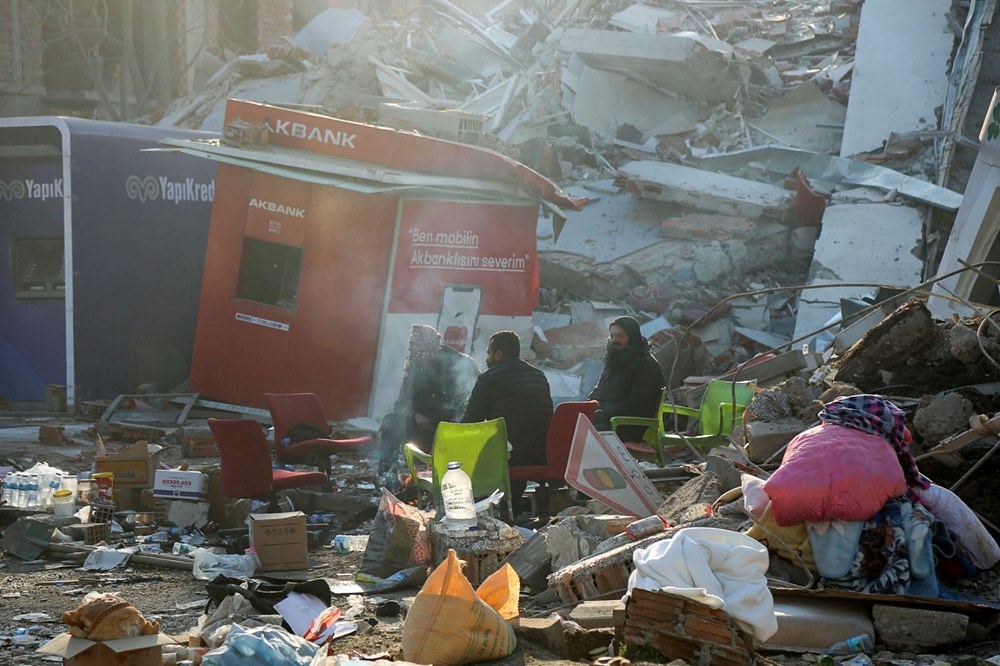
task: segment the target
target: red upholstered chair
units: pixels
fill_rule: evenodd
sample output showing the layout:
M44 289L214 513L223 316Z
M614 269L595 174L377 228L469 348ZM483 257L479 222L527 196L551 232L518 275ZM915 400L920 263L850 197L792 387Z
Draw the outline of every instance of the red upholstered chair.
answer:
M318 397L311 393L300 393L286 394L266 393L264 397L273 421L275 433L275 451L277 459L282 463L305 464L315 464L329 476L330 470L330 456L335 454L356 453L360 447L370 444L371 437L363 437L348 439L339 439L317 438L293 443L286 446L280 445L290 430L300 424L311 426L322 432L329 432L329 425Z
M208 425L215 438L219 450L221 467L221 488L224 495L233 498L269 499L274 505L276 492L303 486L321 486L328 483L327 475L320 472L296 472L278 469L273 469L268 445L263 429L257 421L250 419L208 419Z
M592 422L599 403L593 400L577 402L562 402L556 406L547 432L546 445L546 465L510 466L510 480L545 482L559 485L563 484L573 437L579 413L585 414Z

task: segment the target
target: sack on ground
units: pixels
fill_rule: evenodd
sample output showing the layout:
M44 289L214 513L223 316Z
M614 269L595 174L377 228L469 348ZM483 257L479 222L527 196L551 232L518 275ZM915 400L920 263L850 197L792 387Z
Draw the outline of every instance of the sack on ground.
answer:
M461 571L461 565L454 550L450 550L446 558L432 573L416 597L407 616L402 635L402 648L404 659L411 662L439 666L453 666L502 658L510 655L517 646L513 629L504 618L516 616L519 591L519 579L508 564L484 581L477 593Z
M369 539L358 574L381 579L386 578L401 570L428 564L431 558L429 527L429 517L425 512L404 503L383 487L379 508L373 523Z

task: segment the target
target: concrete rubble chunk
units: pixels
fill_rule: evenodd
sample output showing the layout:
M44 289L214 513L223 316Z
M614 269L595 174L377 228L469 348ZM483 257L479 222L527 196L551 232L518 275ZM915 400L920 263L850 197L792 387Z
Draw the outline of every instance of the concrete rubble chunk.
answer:
M765 462L773 456L791 441L794 437L808 428L809 424L797 418L784 418L773 421L759 421L748 423L749 436L747 452L751 461L758 464Z
M874 328L844 354L830 363L833 370L831 379L855 384L863 390L894 383L886 380L881 371L891 371L905 365L925 348L936 344L941 335L926 306L918 301L910 301L899 308Z
M951 6L951 0L920 0L912 3L906 12L900 13L894 0L871 0L862 4L853 78L840 155L847 156L879 148L891 133L907 132L920 129L937 129L935 107L943 101L947 82L948 61L952 52L954 36L948 26L948 17Z
M965 638L969 618L965 615L957 613L875 604L872 610L878 641L891 650L905 650L909 652L916 652L954 643Z
M569 619L586 629L607 628L614 628L616 624L616 613L623 617L625 606L624 602L619 599L613 600L597 600L587 601L573 608L569 614Z
M833 285L847 281L875 285L912 285L920 283L922 263L912 252L921 242L923 228L921 211L915 208L885 204L834 205L825 211L821 233L816 243L808 282L810 286ZM841 299L861 297L875 287L832 287L804 290L800 296L794 336L797 340L820 328L841 311ZM869 238L880 238L880 243L870 244Z
M657 513L671 525L680 525L705 516L712 505L720 497L719 481L717 476L713 473L705 473L688 481L676 491L657 509Z
M970 417L975 416L976 411L971 401L956 392L952 392L940 397L932 398L929 403L917 409L913 419L914 426L926 444L937 444L947 437L963 431L968 427Z
M791 220L794 193L777 186L670 163L651 161L635 161L623 165L619 170L620 177L634 185L641 197L683 204L694 208L726 215L740 215L755 219L761 218L777 221Z
M663 88L699 101L722 102L730 100L740 88L742 80L739 70L729 59L733 49L727 44L717 40L709 48L699 39L689 35L643 34L618 31L572 28L566 30L558 44L562 50L579 54L590 66L610 71L630 71Z

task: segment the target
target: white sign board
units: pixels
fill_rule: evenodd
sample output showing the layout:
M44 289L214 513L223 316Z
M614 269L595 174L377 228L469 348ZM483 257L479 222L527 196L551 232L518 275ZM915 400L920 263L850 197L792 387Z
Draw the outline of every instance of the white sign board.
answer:
M662 497L614 432L598 432L587 417L581 414L578 419L572 442L566 473L566 481L575 488L624 514L643 518L654 514L663 501Z

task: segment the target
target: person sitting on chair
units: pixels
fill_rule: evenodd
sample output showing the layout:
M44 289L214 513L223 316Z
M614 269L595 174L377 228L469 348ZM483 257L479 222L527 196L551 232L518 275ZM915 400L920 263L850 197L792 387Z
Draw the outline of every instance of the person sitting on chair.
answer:
M514 331L499 331L490 337L487 350L486 362L488 369L480 375L474 387L462 422L475 422L504 417L511 451L509 462L510 466L546 464L546 439L553 408L549 385L545 373L520 358L520 339ZM511 507L516 518L520 510L520 499L526 487L526 481L511 480Z
M630 316L621 316L610 323L603 372L588 398L600 402L593 422L596 428L603 431L611 430L610 419L616 416L656 417L664 381L661 366L651 353L648 340L641 334L638 321ZM626 426L619 429L619 437L624 441L641 441L645 429L641 426Z
M404 365L402 385L393 412L384 417L380 431L380 473L395 468L403 442L412 442L426 452L431 451L435 431L440 421L456 422L460 420L479 373L479 367L474 359L443 344L439 333L433 327L419 324L411 327L408 352Z

